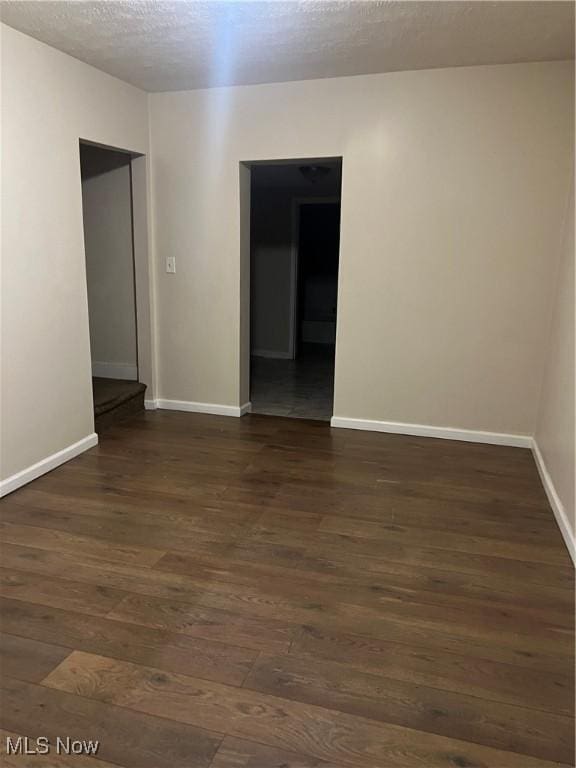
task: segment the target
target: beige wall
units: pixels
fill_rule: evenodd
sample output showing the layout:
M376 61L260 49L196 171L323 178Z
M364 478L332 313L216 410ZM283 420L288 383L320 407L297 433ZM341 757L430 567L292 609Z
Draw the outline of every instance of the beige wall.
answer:
M566 200L572 108L572 63L545 63L436 70L152 95L150 100L158 295L159 391L162 398L236 405L240 404L240 234L239 161L343 156L342 225L336 371L335 413L340 416L523 434L534 431L556 267L554 248ZM165 275L159 258L177 256L178 275Z
M90 370L90 357L78 139L82 139L143 153L148 152L147 98L146 94L30 38L2 25L2 374L1 475L4 479L93 433Z
M570 527L573 541L576 528L575 511L575 478L576 468L575 445L575 294L574 186L569 202L562 237L560 266L558 271L556 292L541 400L535 439Z
M101 173L97 173L82 180L83 219L87 277L90 339L93 374L115 378L137 378L137 353L134 273L132 241L131 186L129 158L124 165Z

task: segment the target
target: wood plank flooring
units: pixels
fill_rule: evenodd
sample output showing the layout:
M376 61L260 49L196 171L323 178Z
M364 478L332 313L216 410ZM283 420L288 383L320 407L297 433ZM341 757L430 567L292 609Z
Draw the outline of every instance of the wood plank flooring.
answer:
M8 496L0 504L1 705L0 763L25 768L518 768L574 766L574 572L528 450L331 429L325 423L252 415L241 419L150 411L104 431L99 446ZM6 756L6 737L99 739L97 756Z

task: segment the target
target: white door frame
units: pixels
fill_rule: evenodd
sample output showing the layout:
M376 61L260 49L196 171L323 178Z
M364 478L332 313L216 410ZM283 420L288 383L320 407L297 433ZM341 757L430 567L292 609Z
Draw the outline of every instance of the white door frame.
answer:
M298 284L299 264L299 241L301 206L311 204L330 204L341 203L341 196L325 196L307 197L299 196L292 199L292 211L291 215L292 227L290 267L290 313L289 326L290 330L289 347L289 355L292 360L296 357L297 338Z

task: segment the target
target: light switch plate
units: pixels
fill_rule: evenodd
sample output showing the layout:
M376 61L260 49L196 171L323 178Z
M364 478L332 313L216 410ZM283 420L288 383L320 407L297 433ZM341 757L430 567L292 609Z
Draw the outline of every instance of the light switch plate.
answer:
M166 272L169 273L175 273L176 271L176 264L175 257L166 257Z

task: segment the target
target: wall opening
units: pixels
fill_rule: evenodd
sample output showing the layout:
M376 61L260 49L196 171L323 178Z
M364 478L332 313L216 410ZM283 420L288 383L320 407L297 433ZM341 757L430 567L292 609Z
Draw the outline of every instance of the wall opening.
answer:
M137 239L135 228L135 187L133 163L138 157L129 152L80 141L80 161L90 343L90 353L95 423L98 428L143 409L146 386L141 380L139 353L142 347L140 338L139 309L144 302L138 296L136 255ZM146 309L149 316L149 302L145 301ZM137 226L145 226L146 217Z
M330 421L333 411L334 373L336 334L342 160L337 158L261 162L247 164L249 172L249 222L246 200L241 208L243 227L249 226L249 238L243 233L241 238L245 249L249 247L249 291L244 290L243 312L249 312L249 344L244 344L243 355L250 357L243 367L249 370L249 399L253 413Z

